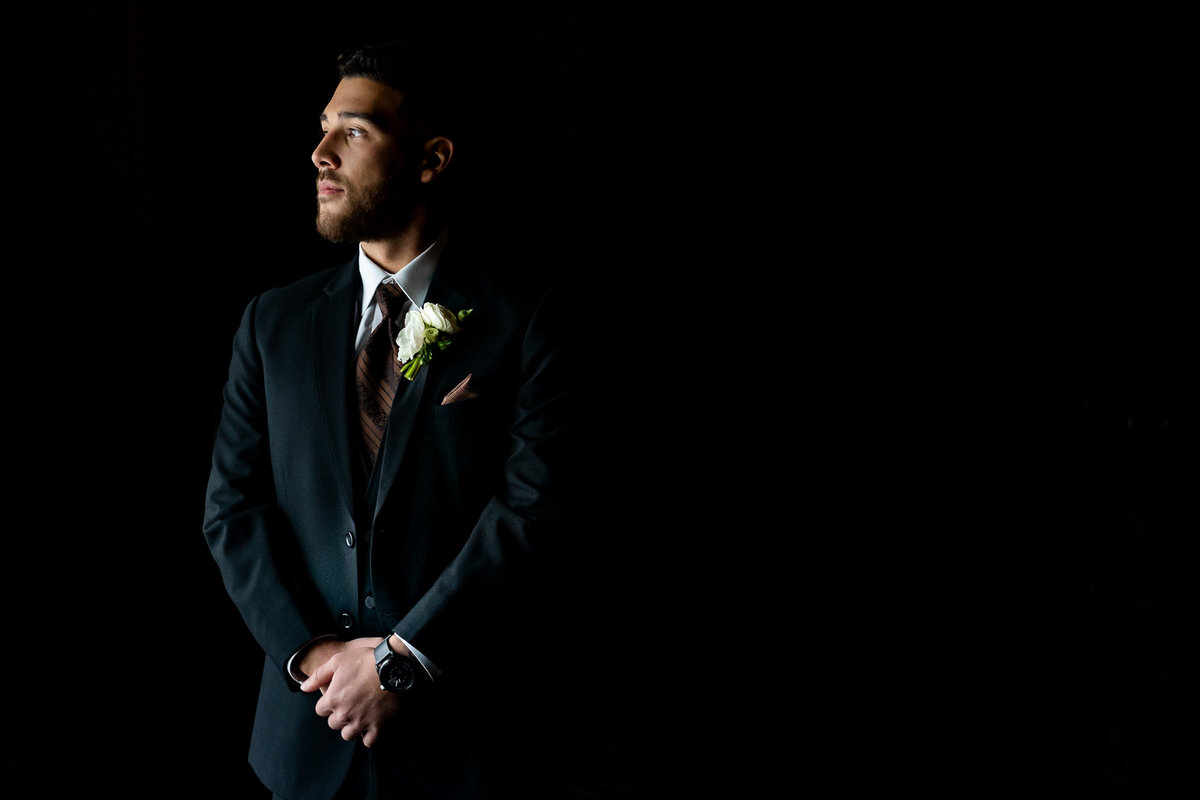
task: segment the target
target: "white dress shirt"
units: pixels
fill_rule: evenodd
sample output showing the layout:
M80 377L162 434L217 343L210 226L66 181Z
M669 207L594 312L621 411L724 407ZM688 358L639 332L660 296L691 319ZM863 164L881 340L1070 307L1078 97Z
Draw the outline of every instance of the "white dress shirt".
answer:
M369 258L360 245L358 252L359 271L362 281L363 294L360 306L362 312L356 338L356 351L361 350L370 334L382 319L382 313L376 302L375 293L380 283L389 282L397 283L412 304L405 306L405 311L414 308L420 309L424 303L430 282L446 243L446 235L444 231L442 235L420 254L396 273L390 273Z

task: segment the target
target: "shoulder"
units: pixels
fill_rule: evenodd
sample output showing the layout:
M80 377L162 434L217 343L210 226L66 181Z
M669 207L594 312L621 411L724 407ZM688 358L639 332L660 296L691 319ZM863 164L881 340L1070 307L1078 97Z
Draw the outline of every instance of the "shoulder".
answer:
M560 275L554 275L530 269L517 258L507 258L499 254L464 248L448 249L447 256L439 266L427 299L445 305L443 297L471 303L490 316L500 316L510 323L518 325L548 303L557 303L569 296L569 283Z
M354 278L357 274L354 262L349 262L325 269L298 279L289 283L267 289L259 295L260 302L270 305L277 304L286 304L327 295Z
M335 294L341 289L347 288L356 277L357 273L353 263L347 263L319 271L285 284L266 289L251 300L247 311L263 322L269 322L282 317L294 317L316 303Z

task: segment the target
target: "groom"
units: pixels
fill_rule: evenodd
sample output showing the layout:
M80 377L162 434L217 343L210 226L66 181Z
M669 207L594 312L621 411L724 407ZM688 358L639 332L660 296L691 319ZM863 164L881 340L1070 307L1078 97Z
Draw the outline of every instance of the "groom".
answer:
M455 137L446 120L438 67L397 44L345 54L339 61L339 82L320 118L323 135L311 158L317 170L318 231L330 241L358 244L353 261L266 292L250 301L236 334L207 490L204 533L227 590L266 657L250 749L251 766L276 797L299 800L341 797L490 797L507 763L496 754L498 701L518 694L536 669L528 647L552 560L563 553L576 470L563 468L572 445L569 339L560 322L569 306L530 279L504 274L499 253L471 252L445 215L443 191L455 156Z

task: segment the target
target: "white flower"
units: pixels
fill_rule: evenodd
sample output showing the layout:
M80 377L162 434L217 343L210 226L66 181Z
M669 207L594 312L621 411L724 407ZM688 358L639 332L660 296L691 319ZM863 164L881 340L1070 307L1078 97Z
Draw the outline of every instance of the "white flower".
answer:
M456 315L444 306L426 302L419 313L425 324L434 328L443 333L457 333L460 329Z
M472 313L473 309L464 309L456 314L437 304L425 303L422 310L412 309L406 314L405 323L396 337L396 360L402 366L401 375L411 381L422 366L432 360L435 353L445 349L451 344L450 335L461 331L460 323Z
M426 326L421 312L414 309L407 313L404 326L400 331L396 339L397 349L396 359L402 364L411 361L425 345L425 332Z

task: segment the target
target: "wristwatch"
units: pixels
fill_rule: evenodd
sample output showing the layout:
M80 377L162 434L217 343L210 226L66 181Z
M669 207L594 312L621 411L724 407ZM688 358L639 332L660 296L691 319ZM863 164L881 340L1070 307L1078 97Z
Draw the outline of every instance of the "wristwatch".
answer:
M390 634L374 650L376 667L380 680L380 689L399 694L406 694L416 686L422 668L415 658L398 654L391 650L388 642Z

